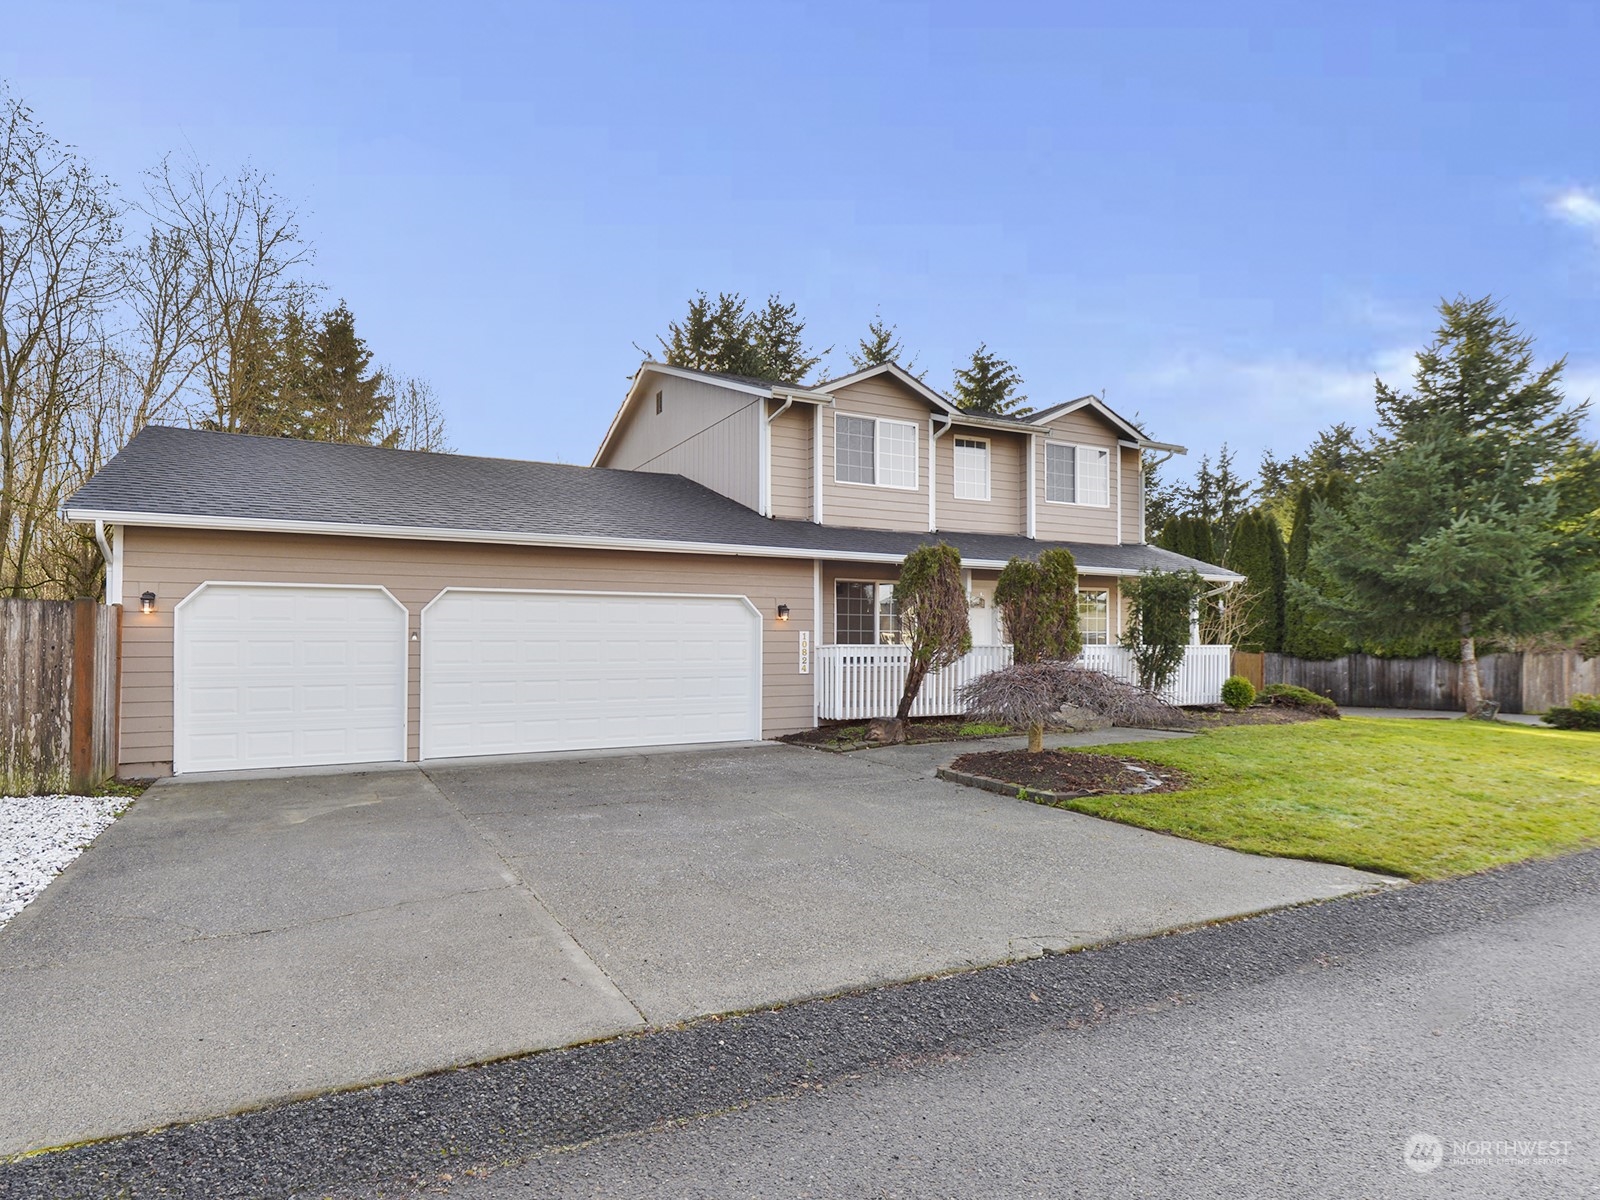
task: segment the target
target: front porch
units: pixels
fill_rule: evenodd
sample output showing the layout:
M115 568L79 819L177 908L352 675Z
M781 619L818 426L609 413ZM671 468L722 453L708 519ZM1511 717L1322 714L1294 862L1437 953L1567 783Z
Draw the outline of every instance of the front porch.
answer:
M910 664L910 649L900 645L835 645L816 647L815 688L818 720L861 720L894 715ZM977 645L949 669L928 676L910 714L915 717L953 716L965 713L957 698L959 690L965 683L1012 662L1011 645ZM1162 692L1162 698L1174 705L1200 705L1220 703L1222 684L1231 671L1231 645L1190 645L1172 683ZM1130 651L1116 644L1084 646L1079 662L1130 683L1138 682Z

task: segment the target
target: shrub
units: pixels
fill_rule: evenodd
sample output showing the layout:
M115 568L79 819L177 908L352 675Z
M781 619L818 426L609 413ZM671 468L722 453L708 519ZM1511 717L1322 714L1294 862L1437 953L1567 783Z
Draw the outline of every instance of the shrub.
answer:
M1229 707L1235 710L1247 709L1256 699L1256 691L1250 681L1242 676L1234 675L1225 680L1221 689L1221 700Z
M1553 706L1542 718L1544 722L1556 728L1569 730L1600 731L1600 695L1580 693L1573 696L1567 706Z
M1340 714L1336 704L1329 698L1295 685L1277 683L1268 685L1261 690L1259 696L1271 704L1315 712L1321 715L1337 718Z
M1124 579L1121 586L1129 606L1122 644L1130 650L1141 686L1154 694L1162 691L1177 672L1185 656L1191 633L1191 615L1198 601L1207 592L1207 585L1198 572L1191 570L1174 571L1146 570L1137 577Z
M1019 663L983 675L960 688L960 697L973 716L1029 729L1029 750L1041 751L1043 725L1050 715L1066 704L1085 709L1122 726L1169 726L1182 720L1178 711L1144 690L1087 667L1057 660L1033 663Z

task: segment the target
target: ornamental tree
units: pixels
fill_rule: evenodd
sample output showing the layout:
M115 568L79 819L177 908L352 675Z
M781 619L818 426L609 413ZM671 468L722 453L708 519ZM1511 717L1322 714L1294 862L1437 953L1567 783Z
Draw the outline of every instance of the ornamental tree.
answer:
M902 722L908 717L927 675L949 666L970 651L972 645L967 596L962 581L959 551L945 543L918 546L903 561L893 593L903 635L911 653L911 662L895 719Z
M1014 663L1024 664L1075 659L1083 649L1078 606L1078 575L1073 555L1063 548L1043 551L1036 562L1013 557L1002 571L996 584L995 599L1012 646ZM1042 751L1043 726L1047 713L1027 721L1030 751Z

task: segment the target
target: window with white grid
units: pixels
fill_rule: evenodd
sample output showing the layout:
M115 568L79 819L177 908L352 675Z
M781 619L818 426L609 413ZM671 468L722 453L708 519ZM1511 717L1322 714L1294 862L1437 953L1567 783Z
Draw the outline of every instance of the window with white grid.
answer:
M836 420L835 456L836 466L836 480L840 482L871 484L875 482L875 420L838 414Z
M850 645L896 644L904 640L898 613L893 596L894 584L885 582L837 581L835 601L835 640L837 644Z
M914 490L918 485L918 426L913 423L885 420L879 420L877 424L878 474L877 483L882 486Z
M1079 589L1079 611L1082 642L1086 645L1105 645L1109 643L1110 628L1109 617L1109 591L1105 589Z
M987 440L956 437L954 441L954 494L957 499L978 500L986 501L990 499L989 458L989 444Z
M1110 452L1108 448L1047 442L1045 458L1045 500L1054 503L1073 503L1085 505L1108 506L1110 502Z

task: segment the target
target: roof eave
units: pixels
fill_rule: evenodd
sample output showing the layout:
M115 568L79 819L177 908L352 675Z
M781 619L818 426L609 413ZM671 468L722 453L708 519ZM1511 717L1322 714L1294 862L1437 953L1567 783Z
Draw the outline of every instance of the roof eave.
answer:
M508 531L224 517L68 507L63 513L69 521L155 528L342 536L404 540L449 541L572 549L576 548L628 550L651 553L674 553L886 563L898 563L905 557L903 553L659 539L553 535ZM1140 569L1096 565L1091 562L1080 565L1085 573L1118 577L1139 575ZM1007 563L1002 559L963 558L964 566L980 569L1002 569ZM1232 573L1201 573L1207 581L1221 583L1242 578Z

